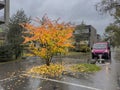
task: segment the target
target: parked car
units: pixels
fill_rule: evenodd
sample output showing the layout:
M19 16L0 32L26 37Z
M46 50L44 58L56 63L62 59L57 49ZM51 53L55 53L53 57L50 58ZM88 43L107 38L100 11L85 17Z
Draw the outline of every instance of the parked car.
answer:
M95 58L99 59L101 57L103 59L111 59L111 55L110 44L107 42L97 42L96 44L95 42L92 48L92 59L96 59Z

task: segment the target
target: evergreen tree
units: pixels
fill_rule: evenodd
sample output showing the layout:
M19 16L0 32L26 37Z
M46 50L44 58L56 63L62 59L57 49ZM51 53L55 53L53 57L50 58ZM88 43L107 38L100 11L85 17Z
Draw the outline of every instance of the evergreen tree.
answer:
M14 13L10 19L9 24L8 26L9 30L7 34L7 44L8 42L9 46L10 44L13 49L14 54L16 59L21 56L23 49L24 48L22 44L24 41L24 37L23 39L24 34L23 34L25 30L25 29L20 26L19 24L24 23L30 23L30 17L27 17L27 16L24 11L25 10L20 9L22 10L18 10L15 14Z

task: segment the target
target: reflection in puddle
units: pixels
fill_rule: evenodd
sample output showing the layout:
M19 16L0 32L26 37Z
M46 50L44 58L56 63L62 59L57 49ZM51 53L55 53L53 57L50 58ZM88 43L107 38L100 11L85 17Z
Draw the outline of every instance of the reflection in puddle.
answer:
M29 78L29 86L32 90L68 90L66 87L64 87L66 85L54 81L50 81L50 80L52 80L51 78L49 81L47 78L46 80L42 80L38 78ZM54 79L53 79L54 80Z
M106 76L108 79L108 75L111 73L109 73L110 67L109 68L110 63L106 63L105 68Z
M32 78L29 79L29 84L28 84L31 89L34 90L39 90L41 88L39 86L41 82L39 79L34 78L30 79Z
M0 90L4 90L2 86L0 84Z
M120 62L120 51L116 51L118 52L115 52L115 56L114 57L115 61Z

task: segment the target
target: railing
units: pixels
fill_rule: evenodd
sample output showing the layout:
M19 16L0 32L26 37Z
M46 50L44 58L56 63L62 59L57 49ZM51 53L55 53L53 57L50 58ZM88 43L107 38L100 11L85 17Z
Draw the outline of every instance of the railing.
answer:
M5 4L5 0L0 0L0 9L3 9Z
M5 0L0 0L0 4L4 4L3 5L5 4Z

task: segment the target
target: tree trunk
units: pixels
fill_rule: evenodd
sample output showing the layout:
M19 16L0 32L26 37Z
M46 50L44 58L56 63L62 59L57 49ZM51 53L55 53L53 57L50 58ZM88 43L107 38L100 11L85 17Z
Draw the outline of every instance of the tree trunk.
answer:
M50 66L50 62L48 58L46 61L46 65L49 66Z

